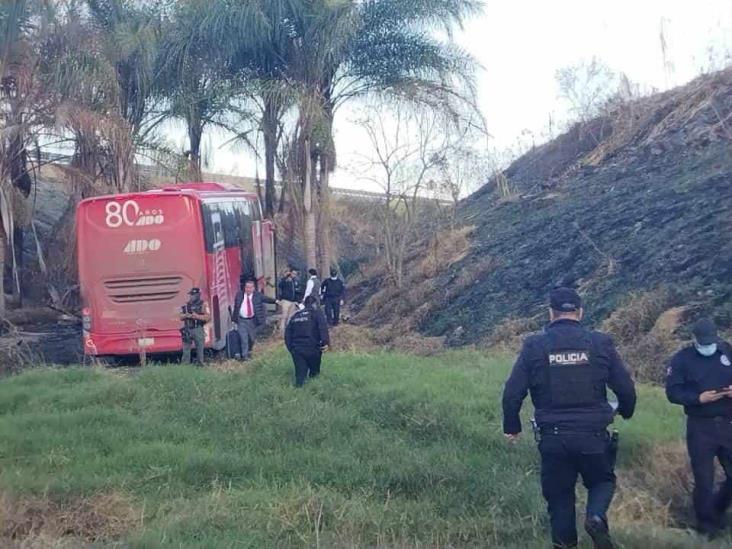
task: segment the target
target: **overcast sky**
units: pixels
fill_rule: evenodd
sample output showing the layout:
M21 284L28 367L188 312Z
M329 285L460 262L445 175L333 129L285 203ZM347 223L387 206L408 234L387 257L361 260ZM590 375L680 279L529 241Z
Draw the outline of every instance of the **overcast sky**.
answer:
M687 82L703 71L721 67L732 55L732 0L616 0L612 2L589 0L560 0L553 2L538 0L487 0L484 16L467 22L464 31L456 33L455 40L483 65L478 78L478 99L491 135L491 146L498 150L511 148L527 129L539 138L546 130L550 114L559 119L567 115L559 96L554 74L558 69L597 57L615 71L622 72L646 89L655 88L661 90ZM369 145L362 132L352 124L354 113L345 108L338 113L336 123L336 140L340 168L335 175L332 185L373 189L373 183L358 180L348 168ZM256 173L255 159L242 152L219 147L226 139L219 135L209 135L206 146L211 172L252 176ZM667 58L670 63L664 64L660 37L662 26L667 44Z

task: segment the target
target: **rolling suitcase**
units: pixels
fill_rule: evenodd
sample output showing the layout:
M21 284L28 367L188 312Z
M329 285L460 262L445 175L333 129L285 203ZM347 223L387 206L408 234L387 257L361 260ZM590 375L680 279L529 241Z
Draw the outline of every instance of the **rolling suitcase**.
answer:
M232 326L232 329L227 333L226 340L226 355L228 359L237 359L241 358L242 348L240 335L236 326ZM229 307L229 315L233 323L233 313L231 307Z
M236 327L234 327L227 333L226 340L226 355L228 359L236 359L241 358L241 341L239 333Z

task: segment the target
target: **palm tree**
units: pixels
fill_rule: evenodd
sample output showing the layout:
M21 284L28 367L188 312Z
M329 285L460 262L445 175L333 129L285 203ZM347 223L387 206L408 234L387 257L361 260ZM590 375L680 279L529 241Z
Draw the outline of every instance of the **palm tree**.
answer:
M475 65L474 61L450 42L450 33L455 25L461 25L464 18L480 11L481 3L475 0L425 0L406 2L399 0L380 0L331 2L327 0L304 0L291 3L298 8L287 15L292 31L289 75L301 89L299 128L302 151L300 155L305 217L305 249L309 266L319 265L323 272L330 267L328 196L329 174L334 170L336 156L333 135L333 126L337 109L351 99L372 93L385 93L399 96L414 102L424 102L436 108L454 108L455 101L463 101L472 94L472 75ZM441 29L448 37L447 41L440 40L435 33ZM313 216L317 216L320 230L314 229ZM315 204L307 204L307 196L316 197ZM320 255L313 249L320 240Z
M19 191L21 195L27 197L31 191L32 181L28 166L28 147L40 127L47 123L50 111L45 91L40 84L39 70L45 26L49 20L50 7L39 1L25 0L7 0L0 5L0 114L0 206L0 315L5 311L4 274L7 252L15 252L14 237L16 231L12 198ZM16 266L16 255L12 253L15 290L19 290L19 281Z
M162 78L164 91L169 103L168 115L185 120L188 135L190 168L194 176L200 176L201 158L201 138L206 127L212 125L227 129L244 138L247 134L237 131L232 121L237 117L248 122L252 117L245 99L250 96L256 68L255 55L260 55L265 29L263 7L268 5L268 0L256 0L249 2L232 2L228 0L180 0L175 3L172 17L167 27L163 44Z

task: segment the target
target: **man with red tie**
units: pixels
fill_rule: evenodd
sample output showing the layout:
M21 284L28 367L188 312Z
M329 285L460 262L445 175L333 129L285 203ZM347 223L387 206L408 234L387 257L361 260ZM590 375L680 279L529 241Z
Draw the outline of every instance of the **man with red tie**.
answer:
M242 351L242 360L247 360L250 358L254 343L259 332L266 324L266 310L265 303L275 304L279 302L256 290L255 284L254 280L248 279L244 283L243 289L238 292L235 300L234 315L241 341Z

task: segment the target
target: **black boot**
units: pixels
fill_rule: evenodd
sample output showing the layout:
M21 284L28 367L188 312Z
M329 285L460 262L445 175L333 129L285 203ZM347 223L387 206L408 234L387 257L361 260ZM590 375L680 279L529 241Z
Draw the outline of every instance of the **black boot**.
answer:
M598 516L587 517L585 524L585 529L592 539L595 549L615 549L609 533L609 528L606 520Z

